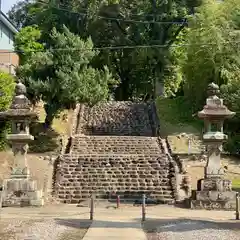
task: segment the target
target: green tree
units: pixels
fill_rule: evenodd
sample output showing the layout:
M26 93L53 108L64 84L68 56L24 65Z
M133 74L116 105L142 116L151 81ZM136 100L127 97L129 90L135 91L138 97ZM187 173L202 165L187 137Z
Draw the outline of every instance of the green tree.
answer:
M15 82L14 77L6 73L0 71L0 111L4 111L8 109L11 103L14 91L15 86ZM0 121L0 149L3 149L6 145L6 138L5 138L7 130L8 130L8 123L5 121Z
M14 90L15 86L15 81L13 76L1 71L0 72L0 111L4 111L8 109L11 103Z
M8 16L9 18L16 28L20 30L23 27L31 25L35 23L34 12L35 14L36 1L26 0L22 0L20 1L19 1L15 4L13 6L9 12L8 11Z
M99 53L93 49L93 44L90 38L84 41L79 37L70 32L65 26L62 33L60 33L54 28L50 36L50 40L51 46L43 51L32 53L19 68L18 72L19 76L24 80L29 92L33 96L37 96L37 99L42 99L45 103L46 117L45 122L47 126L51 125L54 117L58 114L59 110L73 106L77 102L87 103L92 105L101 100L107 99L110 85L115 83L106 66L105 68L98 70L92 67L91 66L91 61ZM24 50L25 46L22 47Z
M99 0L81 1L71 0L67 1L59 0L50 0L47 5L41 1L35 0L26 14L31 15L30 25L37 24L42 32L41 41L46 44L46 47L50 46L49 33L54 26L59 32L63 32L63 25L69 28L70 31L78 35L85 41L90 35L95 47L118 46L128 45L133 48L114 50L101 50L98 55L94 57L94 66L102 69L106 64L115 78L120 80L119 86L116 90L116 96L118 100L126 100L138 98L143 99L149 98L155 96L155 90L157 82L163 82L167 77L167 85L176 90L178 88L180 79L176 65L173 59L174 55L171 52L170 46L174 43L186 24L184 22L188 14L193 12L194 7L201 4L201 0L196 1L188 0L179 1L177 0L169 0L165 1L153 0L143 1L145 0L122 0L124 1L113 0L103 1ZM166 47L141 49L133 47L137 45L166 45ZM14 16L14 9L11 14ZM157 22L166 22L162 24ZM171 85L169 82L171 78Z
M44 49L44 45L37 41L39 41L41 37L41 32L37 26L35 25L31 26L29 26L21 29L17 34L15 37L14 43L14 47L17 52L18 52L20 59L20 64L23 64L34 52L41 51Z
M229 84L233 81L239 81L240 63L240 50L239 46L240 38L239 29L240 5L239 0L234 0L224 1L220 3L214 0L208 0L200 7L194 17L189 20L190 24L190 30L187 35L186 41L188 45L186 48L186 58L182 67L185 79L185 94L187 98L192 104L194 110L200 109L206 97L206 87L210 82L214 82L220 85L225 84Z
M117 46L126 45L132 46L132 48L126 49L121 49L117 51L102 51L100 55L101 61L98 62L107 64L116 77L120 79L120 84L116 92L117 99L122 100L126 100L134 98L139 98L143 99L155 96L155 90L157 82L164 82L165 77L174 81L178 80L174 74L170 77L172 71L168 71L172 66L172 56L170 48L173 43L177 40L178 36L184 28L187 15L194 6L190 4L190 1L172 1L121 1L121 3L101 5L98 11L100 16L119 20L97 19L91 24L89 24L89 30L94 42L98 46L108 46L109 44ZM155 47L143 49L134 48L135 45L162 45L166 47ZM94 31L97 27L101 31ZM131 18L131 21L126 20Z
M213 0L207 0L202 6L198 8L197 13L190 19L190 29L186 37L186 43L189 44L186 48L186 57L182 65L185 80L184 87L185 97L191 105L194 112L202 108L206 98L206 90L207 86L210 82L214 82L221 86L221 91L224 102L231 110L236 112L236 116L231 120L225 122L225 129L230 137L225 147L229 151L233 153L240 153L240 147L239 143L240 137L240 101L240 43L240 4L239 0L234 0L224 1L220 3Z

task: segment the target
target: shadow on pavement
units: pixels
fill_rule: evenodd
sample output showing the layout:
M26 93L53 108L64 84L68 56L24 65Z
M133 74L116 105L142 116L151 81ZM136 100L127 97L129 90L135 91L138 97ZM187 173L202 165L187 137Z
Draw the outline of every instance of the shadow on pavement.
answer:
M210 229L225 230L234 230L239 231L239 235L240 233L240 221L219 221L203 220L199 220L187 218L178 218L174 219L147 219L147 221L143 223L143 227L145 231L149 233L154 232L158 229L158 230L166 232L182 232L196 230Z
M160 228L165 232L168 231L174 232L181 231L179 232L194 230L199 230L208 228L209 229L219 229L217 230L223 229L236 230L240 231L240 221L219 221L203 220L199 220L187 218L178 218L174 219L147 219L143 224L143 228L148 232L153 232ZM55 219L58 224L74 228L87 228L91 225L91 227L94 228L139 228L139 222L141 222L141 219L134 219L134 221L127 222L125 221L112 221L94 220L94 224L90 225L92 221L84 219L60 219Z
M92 228L139 228L139 224L140 220L136 221L129 222L119 221L110 221L94 220L94 224L91 225L92 221L84 219L55 219L56 222L60 225L62 225L73 228L85 228L90 226L90 224Z
M59 218L55 218L55 220L57 224L72 228L83 229L89 228L92 223L92 221L91 220L83 219L69 219Z

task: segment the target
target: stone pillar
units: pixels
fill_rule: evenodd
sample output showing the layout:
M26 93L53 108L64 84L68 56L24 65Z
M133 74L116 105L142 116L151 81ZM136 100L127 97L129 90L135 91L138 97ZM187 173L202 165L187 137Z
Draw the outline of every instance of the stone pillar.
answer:
M224 175L224 170L221 166L221 157L222 147L222 143L212 142L214 143L209 143L207 147L207 163L204 169L204 177L207 178L218 177L222 178Z
M10 120L12 123L12 132L6 136L8 140L12 146L12 150L14 155L14 162L10 178L3 181L2 202L2 206L43 206L43 200L42 191L38 190L36 181L30 178L30 172L28 167L27 160L28 143L35 138L29 133L29 125L32 120L36 119L36 114L30 110L30 103L26 96L26 87L22 83L18 82L15 89L15 95L12 102L10 109L5 112L0 112L0 118L6 120Z
M235 113L230 111L223 103L223 99L218 98L219 90L218 84L211 83L208 87L208 97L206 103L203 110L198 113L199 118L203 119L205 124L205 131L203 135L203 141L206 145L207 157L207 163L204 169L204 179L200 179L198 182L198 187L197 191L194 191L191 200L191 208L223 209L232 210L235 208L235 195L236 193L232 191L231 186L231 181L224 178L224 171L221 166L221 157L222 147L223 143L227 140L227 136L223 132L223 123L225 119L233 117Z

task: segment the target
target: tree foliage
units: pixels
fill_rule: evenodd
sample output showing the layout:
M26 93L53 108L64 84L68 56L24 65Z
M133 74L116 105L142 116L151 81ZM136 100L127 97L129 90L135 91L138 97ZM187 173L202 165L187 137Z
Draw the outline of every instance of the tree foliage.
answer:
M45 108L47 116L45 121L47 125L51 125L53 119L61 109L73 106L77 102L82 102L90 104L94 104L97 102L108 98L109 89L109 85L116 83L106 67L99 70L91 67L91 61L99 53L93 49L93 44L90 38L84 41L79 37L70 32L65 26L62 33L60 33L54 28L50 36L51 47L31 54L19 68L18 71L19 77L23 79L31 96L33 96L37 100L41 99L46 103ZM19 35L23 34L27 31L23 28ZM26 48L25 42L22 47Z
M4 72L0 71L0 111L5 111L9 107L11 103L14 90L15 86L15 82L14 77Z
M186 37L186 42L190 45L186 47L186 58L183 64L183 69L185 80L185 96L192 102L194 110L197 110L203 104L206 97L205 92L207 86L210 82L214 82L220 85L225 84L231 84L232 81L240 81L240 59L239 55L240 51L239 44L240 41L239 22L240 7L239 0L235 0L225 1L220 4L216 1L212 0L208 0L200 7L195 15L190 20L190 30Z
M31 3L25 0L22 9L18 3L19 8L12 9L10 16L15 22L22 22L22 26L37 24L42 33L41 42L46 44L46 48L50 44L49 33L54 27L61 33L64 25L73 33L79 36L84 40L88 40L89 35L92 39L95 47L124 46L131 46L128 48L109 50L110 49L101 50L98 55L94 57L94 67L102 69L104 65L108 66L115 79L119 79L120 83L116 90L115 95L118 100L143 99L151 98L155 96L156 83L165 81L169 87L171 85L171 90L167 90L168 94L175 92L179 85L180 77L178 68L172 59L173 59L170 47L175 41L185 26L184 22L188 14L192 13L194 7L200 4L201 0L196 1L186 0L181 1L177 0L169 0L165 1L153 0L143 1L145 0L125 0L121 1L115 0L102 1L98 0L82 1L70 0L66 1L54 0L50 0L47 5L40 1L36 0ZM163 47L154 47L142 48L134 47L137 45L163 45ZM18 13L23 11L28 8L25 19L20 18ZM169 84L169 79L171 79L171 84Z
M15 86L15 82L14 77L4 72L1 72L0 70L0 111L4 111L8 109L11 103L14 91ZM5 147L6 139L5 140L6 133L8 129L8 123L4 121L0 121L0 149L2 149Z
M226 146L227 150L231 152L239 152L240 147L239 143L240 137L240 130L239 126L240 118L240 46L240 4L239 0L234 0L224 1L220 3L213 0L208 0L200 7L195 15L190 21L190 30L186 36L186 42L190 45L186 47L186 57L182 65L185 81L184 83L185 97L193 106L193 111L199 110L204 104L206 97L206 90L207 86L210 82L214 82L221 86L222 96L226 105L232 110L236 112L236 116L233 119L226 122L225 130L229 133L230 138Z
M44 48L43 44L37 41L39 41L41 37L41 31L37 28L39 27L32 25L34 26L29 26L21 29L21 31L15 36L14 47L17 52L18 52L20 59L20 65L21 63L23 64L27 59L31 57L32 53L39 51L42 51Z
M68 0L22 0L16 4L9 13L10 18L21 30L15 40L15 47L20 53L21 65L17 73L26 81L30 98L34 102L42 99L46 102L47 122L51 122L52 117L56 115L59 109L73 105L78 101L93 104L98 101L107 98L109 92L114 91L116 100L147 100L155 97L160 82L164 87L164 95L171 98L182 95L180 105L187 101L186 106L192 106L192 111L199 110L203 106L206 96L206 88L209 82L214 82L221 85L222 95L228 107L238 113L232 121L227 123L227 129L232 137L227 147L236 152L239 148L240 130L239 126L240 118L240 83L240 4L239 0L218 1L212 0L113 0L90 0L86 1ZM111 79L115 79L120 83L116 86L116 82ZM58 51L53 49L63 49Z

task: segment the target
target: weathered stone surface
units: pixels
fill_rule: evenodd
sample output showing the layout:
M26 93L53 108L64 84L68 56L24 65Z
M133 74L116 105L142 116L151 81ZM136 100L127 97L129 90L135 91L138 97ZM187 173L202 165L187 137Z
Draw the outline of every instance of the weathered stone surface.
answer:
M194 209L199 209L216 210L225 210L229 211L230 210L232 211L236 209L236 202L234 200L230 201L219 200L211 201L204 199L206 200L192 200L190 204L191 208Z
M169 164L166 156L159 153L160 158L153 157L149 159L157 162L161 162L162 167L161 171L156 170L151 164L147 164L146 170L141 170L135 165L135 167L131 164L132 162L144 157L144 155L133 156L117 155L115 159L106 155L97 156L87 155L81 156L74 158L70 155L64 155L59 164L71 162L75 167L64 173L60 167L57 171L62 180L57 179L58 186L56 186L59 196L67 195L70 189L76 189L75 181L78 179L87 179L87 183L80 182L82 187L78 190L78 194L73 198L76 199L81 200L89 197L91 193L95 192L97 194L100 189L104 192L104 195L108 195L112 191L117 190L118 193L124 194L129 186L132 191L139 191L140 189L146 193L150 194L154 194L156 189L161 193L160 195L170 199L172 199L172 191L170 183L170 179L166 175L162 175L162 171L164 170L169 173ZM91 173L90 169L92 169L92 164L91 158L95 163L97 162L101 163L103 161L106 163L113 162L107 167L99 168L95 169L95 176ZM117 174L118 168L116 165L122 166L122 160L123 158L127 159L130 164L126 168L124 172L124 178ZM80 160L85 161L85 165L80 168L78 168ZM152 171L156 173L153 175L148 173ZM144 181L144 185L140 183ZM65 184L69 184L67 188ZM159 195L155 194L156 198ZM98 186L94 187L96 183ZM139 170L142 174L139 174Z
M78 122L75 127L75 134L95 135L113 135L122 136L126 135L139 136L152 136L153 133L151 123L149 120L149 105L144 103L122 102L101 102L92 108L82 105L79 107Z
M7 179L3 181L2 204L3 207L14 206L42 206L43 204L43 194L41 190L37 190L36 183L36 181L27 179Z
M70 202L75 203L89 197L93 192L100 197L106 198L114 193L130 198L139 197L144 193L161 200L164 202L172 202L173 198L173 183L172 179L175 175L175 170L173 167L173 160L163 151L162 140L156 136L158 124L156 121L155 109L151 105L143 103L121 102L108 102L101 103L91 108L84 105L78 105L75 114L75 123L72 130L73 134L69 153L60 156L55 167L54 182L55 180L54 191L57 197L63 202L68 203Z
M232 191L231 182L230 180L224 180L224 171L221 166L221 160L222 144L227 138L223 131L223 123L225 119L233 117L235 113L230 111L223 103L223 99L219 98L218 95L220 91L218 85L211 83L208 87L208 93L209 95L206 101L206 105L204 107L202 111L198 112L198 116L204 120L205 126L205 131L203 135L203 140L206 146L207 156L207 163L205 169L204 179L200 179L198 182L198 187L197 191L193 193L191 200L191 208L201 208L221 209L232 210L235 206L235 201L236 193Z
M36 115L32 110L31 112L30 103L26 95L26 87L22 83L18 82L15 88L15 95L11 104L10 109L4 112L0 112L0 118L7 120L11 120L12 128L11 133L7 135L7 140L11 143L12 147L12 151L14 155L14 159L13 166L11 174L10 179L5 179L3 183L3 187L1 195L2 202L2 206L43 206L43 200L42 191L37 190L37 186L35 181L30 179L30 173L28 167L27 161L27 157L28 143L35 138L30 134L29 125L32 120L36 119Z

